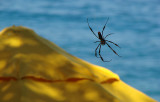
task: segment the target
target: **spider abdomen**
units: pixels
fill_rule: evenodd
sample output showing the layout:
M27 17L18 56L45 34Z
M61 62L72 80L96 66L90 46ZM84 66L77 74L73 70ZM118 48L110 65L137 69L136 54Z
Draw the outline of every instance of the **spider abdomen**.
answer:
M101 33L102 32L98 32L98 35L99 39L103 39Z

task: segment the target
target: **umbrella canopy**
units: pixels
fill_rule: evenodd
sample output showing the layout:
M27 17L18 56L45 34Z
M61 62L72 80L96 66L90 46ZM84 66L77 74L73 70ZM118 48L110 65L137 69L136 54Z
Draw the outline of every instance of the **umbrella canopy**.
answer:
M131 87L120 80L119 76L107 69L102 67L91 64L71 55L51 42L39 36L32 30L24 27L18 26L11 26L13 27L6 28L0 32L0 102L157 102L139 91Z

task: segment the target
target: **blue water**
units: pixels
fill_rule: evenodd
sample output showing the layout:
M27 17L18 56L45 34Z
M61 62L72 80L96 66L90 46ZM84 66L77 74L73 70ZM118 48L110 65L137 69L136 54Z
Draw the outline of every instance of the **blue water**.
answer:
M118 74L123 81L132 86L145 93L156 100L160 101L160 1L158 0L120 0L67 0L0 0L0 31L6 27L14 25L20 25L28 27L33 29L41 36L53 42L64 49L68 52L80 58L90 62L107 68ZM112 47L122 56L121 58L117 56L106 46L102 46L102 55L105 60L113 59L108 63L104 63L99 59L94 56L94 51L98 44L99 43L92 43L98 39L91 33L86 22L86 18L88 18L91 26L95 32L101 31L108 17L110 18L108 23L104 32L105 35L109 33L116 33L106 38L117 43L122 48L120 49L111 44Z

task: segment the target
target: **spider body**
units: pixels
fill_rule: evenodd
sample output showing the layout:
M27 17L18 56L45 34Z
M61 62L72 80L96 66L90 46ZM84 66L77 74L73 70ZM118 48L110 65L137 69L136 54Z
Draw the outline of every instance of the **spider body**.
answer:
M100 40L101 45L105 45L106 43L105 39L102 37L101 32L98 32L98 36Z
M122 56L120 56L115 52L117 51L114 51L108 43L111 43L120 48L121 47L117 46L119 45L111 41L107 40L106 41L106 37L114 33L110 33L104 37L103 34L103 32L109 19L110 18L108 18L103 28L102 33L100 31L98 32L98 36L96 35L90 26L88 22L88 18L87 21L88 25L93 34L101 41L96 41L95 43L99 42L99 44L95 50L95 55L97 58L102 58L100 59L104 62L109 62L113 59L106 61L104 60L100 53L101 51L101 45L104 45L102 46L106 45L117 55L120 57ZM97 51L99 47L99 57L97 55Z

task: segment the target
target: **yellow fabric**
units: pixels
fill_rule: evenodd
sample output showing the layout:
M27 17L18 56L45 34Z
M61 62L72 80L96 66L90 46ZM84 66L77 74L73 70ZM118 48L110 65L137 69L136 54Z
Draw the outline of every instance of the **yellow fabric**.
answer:
M39 36L32 30L21 26L17 27L16 26L12 26L1 31L0 34L0 102L157 102L139 91L129 86L120 80L119 76L107 69L102 67L91 64L69 54L51 42Z

